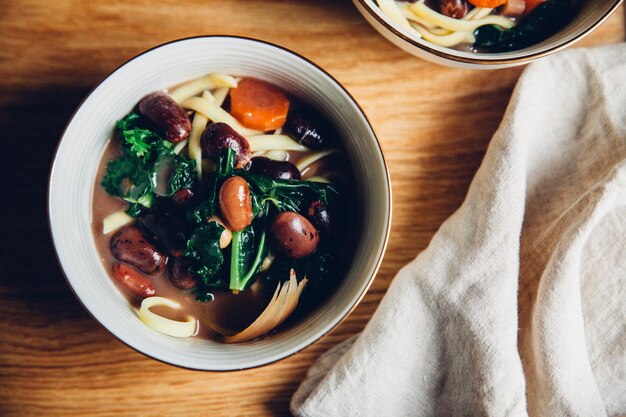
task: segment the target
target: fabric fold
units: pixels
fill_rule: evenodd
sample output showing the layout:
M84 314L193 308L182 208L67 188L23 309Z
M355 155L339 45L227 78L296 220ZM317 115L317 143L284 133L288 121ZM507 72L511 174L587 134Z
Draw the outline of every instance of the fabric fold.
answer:
M441 226L429 246L399 272L373 317L362 333L325 353L312 368L291 401L292 412L301 417L326 416L612 416L626 413L626 161L626 44L596 49L567 51L529 66L517 85L504 118L491 143L461 207Z

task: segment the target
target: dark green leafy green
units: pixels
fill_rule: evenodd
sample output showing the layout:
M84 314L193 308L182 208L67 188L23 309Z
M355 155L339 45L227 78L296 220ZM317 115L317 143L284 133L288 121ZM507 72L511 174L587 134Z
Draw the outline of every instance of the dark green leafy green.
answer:
M216 278L224 263L224 257L220 245L219 240L224 228L216 222L208 222L208 224L196 228L187 243L187 247L182 255L192 260L189 270L201 278L205 287L212 288L224 288L224 282L220 279Z
M257 198L258 211L261 211L267 208L269 204L273 205L278 211L287 211L302 212L307 204L314 200L320 200L326 204L330 196L337 196L338 192L332 185L328 184L296 180L289 180L275 179L270 177L241 170L235 173L241 176L248 182L252 192Z
M138 124L141 120L141 116L136 113L132 113L123 119L117 122L117 128L120 135L125 141L128 148L138 157L142 157L151 151L151 143L161 138L150 130L137 127Z
M474 47L491 52L504 52L522 49L545 40L566 26L574 18L575 9L570 0L548 0L537 7L523 19L519 25L510 29L506 30L494 25L483 25L474 31L475 39Z
M126 211L127 214L132 217L137 218L147 212L147 211L146 207L138 203L130 203L128 208Z
M229 148L218 158L217 169L216 173L206 179L208 193L208 197L201 203L192 209L188 211L187 216L188 221L197 225L205 223L211 217L215 215L218 211L218 192L221 185L227 178L233 175L233 169L235 161L235 152L232 148Z
M182 189L191 189L195 184L197 180L196 167L196 161L187 158L181 155L176 155L174 158L174 170L168 182L167 195L171 196L179 190Z
M332 279L338 259L329 248L321 247L308 257L299 259L292 259L279 254L274 261L271 268L266 276L266 280L273 283L270 287L275 288L276 284L285 280L285 277L289 277L289 270L295 269L298 281L306 277L310 282L310 285L318 285L329 279Z
M269 249L266 238L266 232L261 224L256 226L261 230L258 242L255 238L255 225L253 223L241 232L233 232L233 238L231 244L231 252L230 277L229 288L233 291L242 291L248 287L251 282L252 278L256 276L261 268L263 260L267 255Z
M156 133L140 126L142 120L140 115L133 113L117 122L117 133L122 141L122 156L115 160L109 161L106 168L106 173L101 184L109 194L120 197L129 202L131 206L127 212L131 215L137 216L140 211L136 205L151 208L155 201L156 173L159 161L166 159L171 160L173 167L172 174L167 181L166 195L170 196L180 189L193 187L196 181L195 168L195 161L174 153L172 143L163 139Z

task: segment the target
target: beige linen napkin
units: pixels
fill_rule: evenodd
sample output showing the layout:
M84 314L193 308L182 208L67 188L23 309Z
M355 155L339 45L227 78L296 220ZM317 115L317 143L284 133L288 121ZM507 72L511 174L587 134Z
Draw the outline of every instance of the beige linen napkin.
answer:
M501 126L495 134L461 208L442 225L427 249L400 271L364 332L329 351L311 368L292 400L291 411L301 417L325 416L613 416L626 413L626 44L591 50L570 50L529 66L518 83Z

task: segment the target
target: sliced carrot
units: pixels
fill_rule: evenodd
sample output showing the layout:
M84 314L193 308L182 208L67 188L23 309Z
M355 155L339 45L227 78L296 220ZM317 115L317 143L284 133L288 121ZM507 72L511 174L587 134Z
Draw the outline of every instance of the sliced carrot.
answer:
M249 128L266 131L280 128L285 123L290 104L288 99L285 95L278 87L263 81L251 78L247 78L238 83L238 87L230 91L231 103L231 113L236 118L245 126Z
M547 0L525 0L525 5L524 14L527 14L534 10L537 7L546 1Z
M467 1L476 7L487 8L495 8L500 6L506 3L508 1L506 0L469 0Z

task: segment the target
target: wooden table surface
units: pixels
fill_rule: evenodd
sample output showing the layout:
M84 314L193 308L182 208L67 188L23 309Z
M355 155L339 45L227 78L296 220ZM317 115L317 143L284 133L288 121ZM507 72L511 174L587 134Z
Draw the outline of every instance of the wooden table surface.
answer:
M3 242L0 290L0 416L50 416L167 415L184 416L289 415L288 402L307 370L320 354L362 329L378 305L397 270L423 250L442 222L460 205L492 135L500 121L521 68L482 72L444 68L417 59L390 45L368 25L348 0L300 1L162 1L0 0L0 129L4 146L0 164L4 201L1 218ZM55 260L48 232L45 207L48 169L62 129L79 102L96 83L123 62L143 50L169 40L203 34L228 34L254 37L285 46L315 61L344 84L366 111L381 141L390 167L393 189L393 225L388 249L377 278L358 308L337 328L314 345L285 360L257 369L232 373L215 373L184 370L149 359L120 343L84 311L70 291ZM622 9L577 46L590 46L624 41Z

